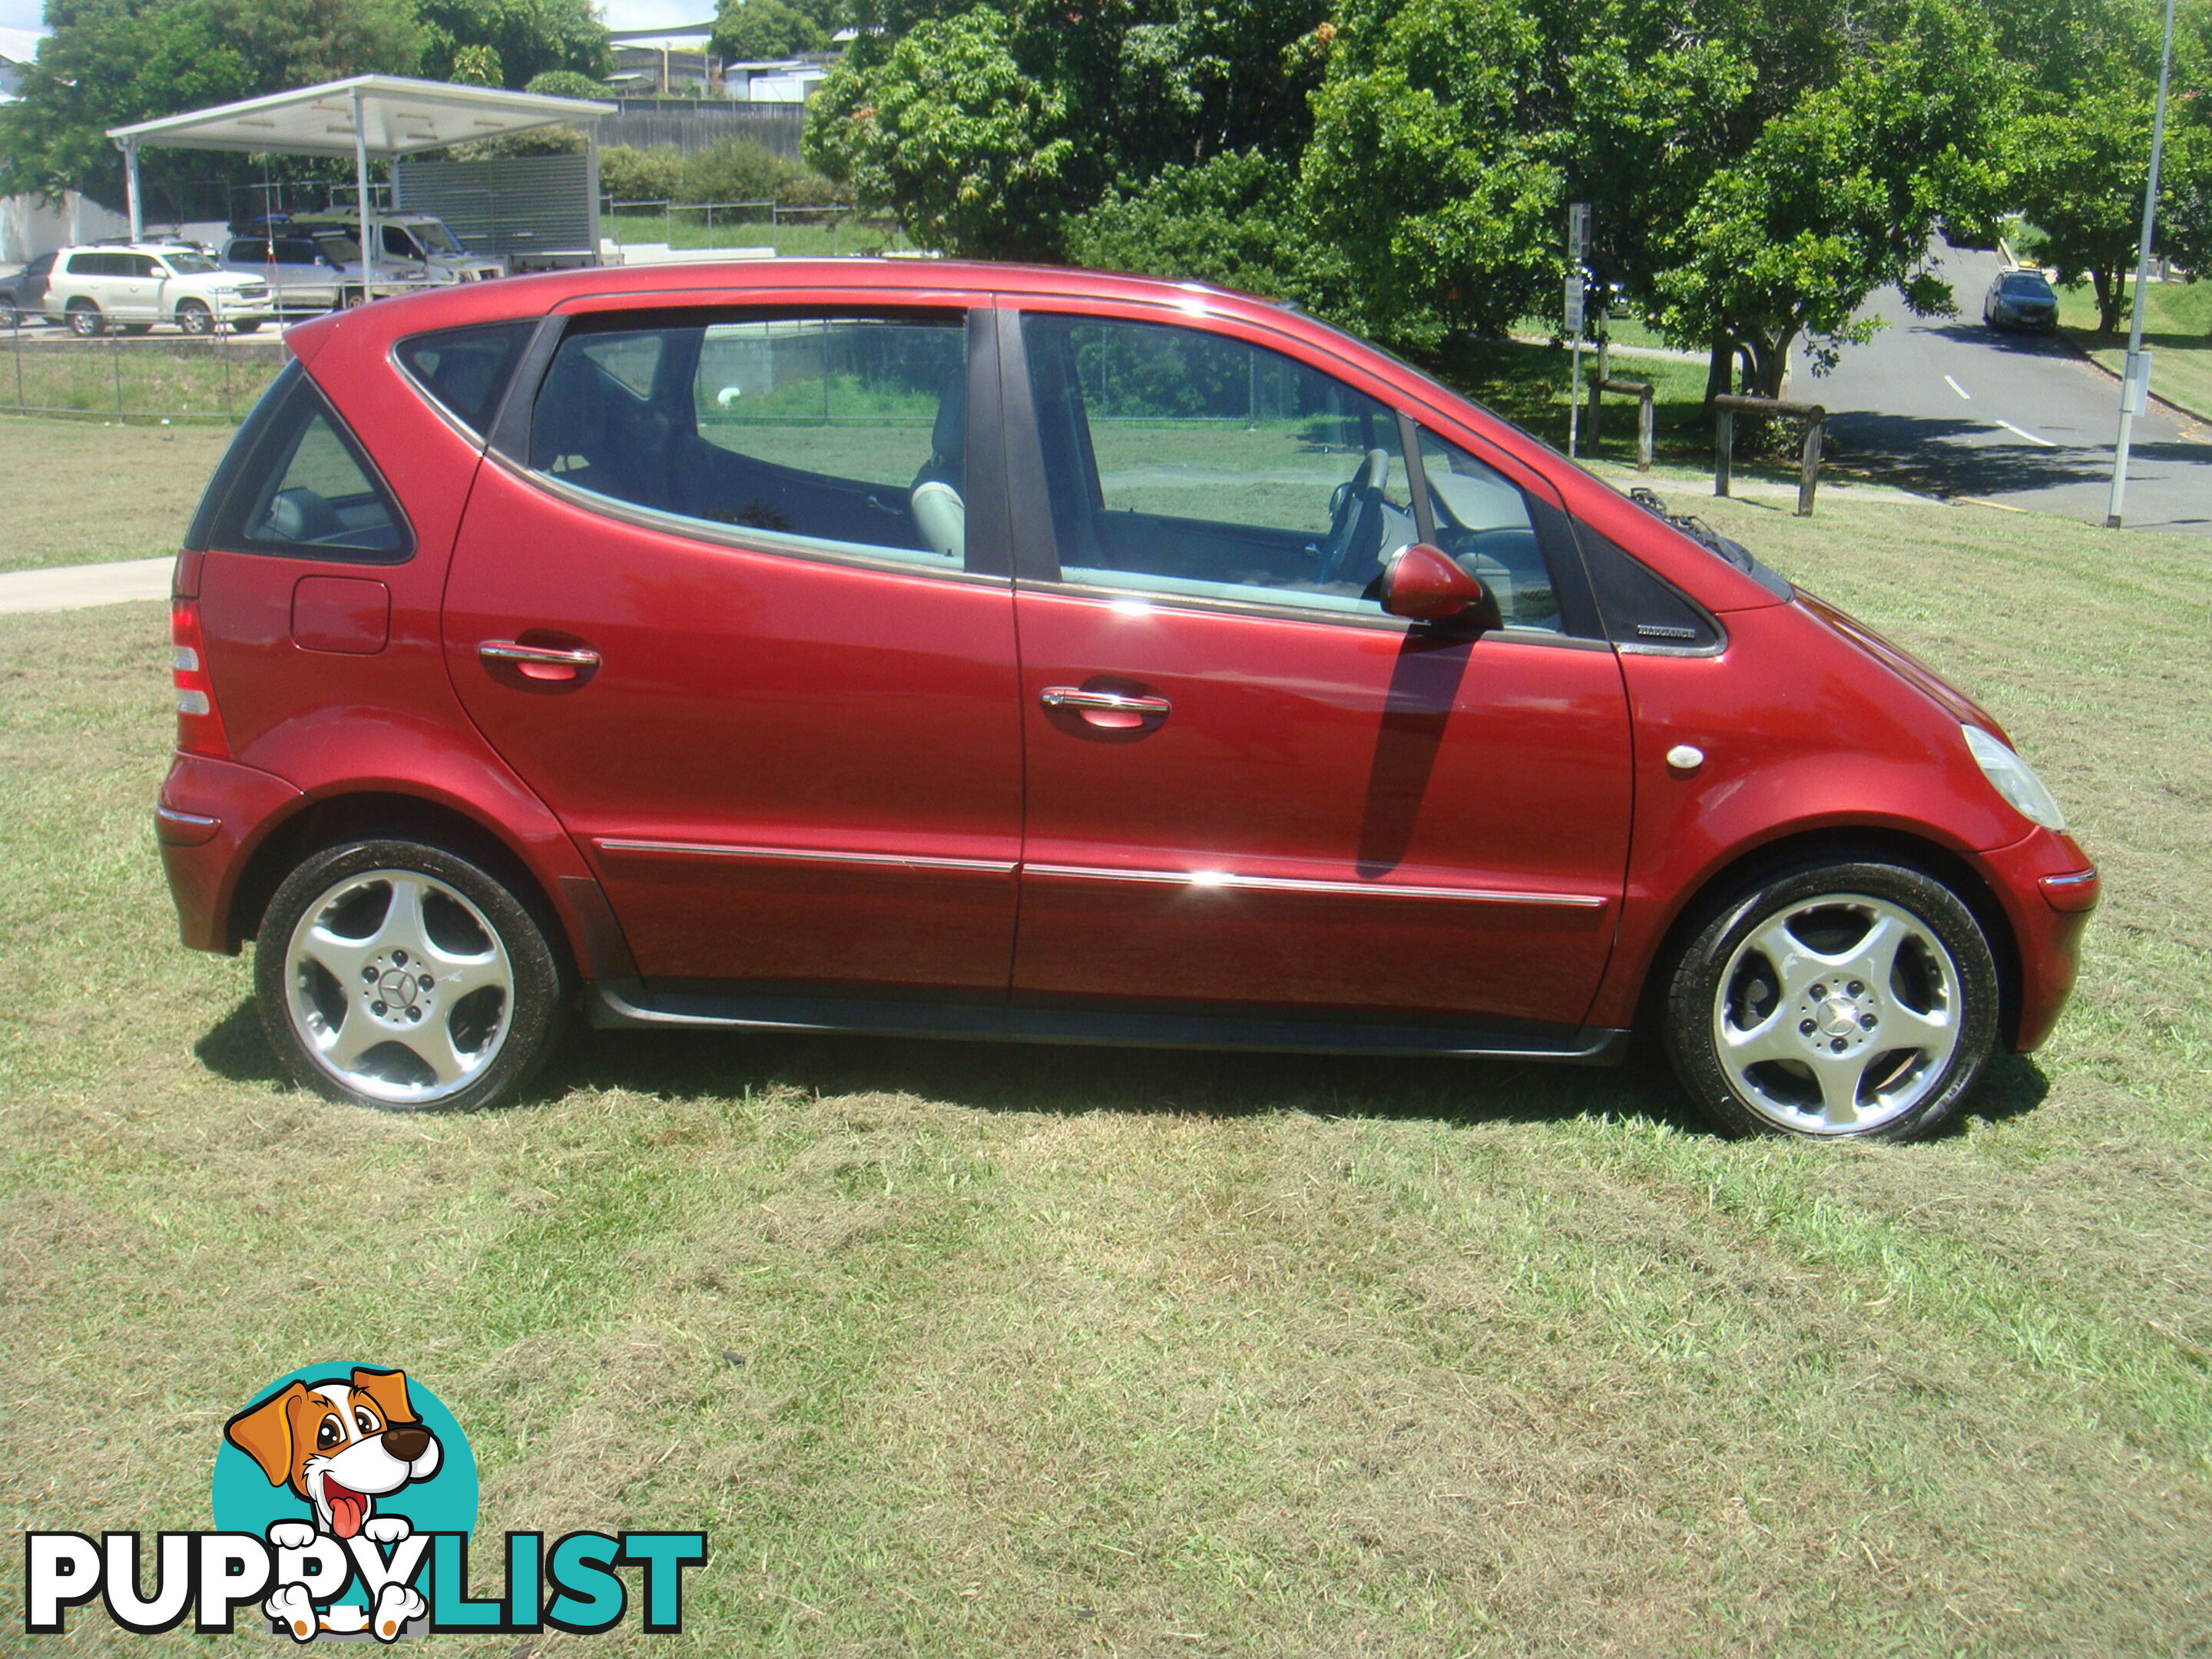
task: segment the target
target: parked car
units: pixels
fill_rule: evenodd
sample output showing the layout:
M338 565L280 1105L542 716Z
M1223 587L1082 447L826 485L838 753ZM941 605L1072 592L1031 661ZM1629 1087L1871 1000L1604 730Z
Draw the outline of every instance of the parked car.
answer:
M46 295L57 254L52 252L37 256L12 276L0 279L0 330L14 330L27 320L35 320L44 313Z
M269 1038L304 1084L339 1102L468 1107L514 1097L575 1007L602 1026L791 1030L1589 1061L1618 1060L1639 1020L1657 1028L1689 1092L1731 1130L1884 1139L1924 1133L1957 1110L1996 1048L2039 1045L2065 1001L2099 876L1994 717L1908 655L1697 523L1621 494L1438 382L1311 318L1205 286L1041 269L885 259L587 271L441 289L297 325L295 357L237 434L185 539L173 606L179 739L155 819L186 945L225 952L256 939L256 993Z
M377 268L380 277L419 283L450 283L489 280L507 274L503 260L471 254L441 219L430 214L393 212L378 216L374 222L378 248ZM289 226L297 233L313 234L336 232L361 246L360 216L339 208L319 213L293 215Z
M2000 271L1986 292L1983 307L1984 324L1994 328L2023 328L2049 331L2057 328L2059 300L2042 271L2033 269L2008 269Z
M349 293L358 295L362 274L358 247L349 240L332 234L323 237L257 233L231 237L223 244L219 262L225 270L262 278L269 286L274 307L280 314L313 313L339 308Z
M274 315L267 282L226 270L198 248L164 243L64 249L55 263L44 304L46 314L82 337L99 335L112 325L125 332L143 333L157 324L173 324L187 334L207 335L222 325L240 335L253 332Z

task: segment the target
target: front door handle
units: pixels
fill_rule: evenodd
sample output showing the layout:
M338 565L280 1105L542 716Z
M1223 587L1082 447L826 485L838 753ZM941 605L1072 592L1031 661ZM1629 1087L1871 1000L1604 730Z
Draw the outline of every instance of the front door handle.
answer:
M1093 726L1111 729L1127 729L1165 719L1172 710L1168 698L1063 686L1045 688L1040 694L1040 702L1047 709L1070 709Z
M589 676L601 665L600 654L588 648L568 648L526 644L506 639L483 641L477 648L479 658L489 664L511 665L525 678L544 682L574 681Z

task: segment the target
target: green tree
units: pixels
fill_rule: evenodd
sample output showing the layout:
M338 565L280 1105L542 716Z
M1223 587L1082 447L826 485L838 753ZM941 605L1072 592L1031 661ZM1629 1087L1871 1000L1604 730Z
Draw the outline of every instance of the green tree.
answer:
M890 206L918 235L956 251L1016 250L1036 258L1059 251L1064 220L1116 194L1136 194L1165 167L1198 167L1215 156L1255 150L1285 161L1296 157L1311 125L1306 101L1321 73L1327 0L1123 0L1113 4L1070 6L1065 0L854 0L848 15L861 33L810 107L810 153L831 176L844 178L872 205ZM937 44L954 53L953 62L931 62ZM900 112L895 126L878 118L892 107ZM918 86L937 109L918 107Z
M1663 265L1650 279L1656 320L1675 339L1711 341L1717 374L1727 352L1743 357L1755 393L1778 397L1790 346L1802 337L1816 366L1832 366L1839 345L1869 339L1879 325L1857 314L1877 288L1895 287L1916 314L1951 314L1956 301L1937 271L1933 240L1946 218L1960 234L1987 238L2003 201L2010 87L1982 18L1936 0L1921 0L1896 38L1855 54L1832 85L1808 93L1764 125L1745 155L1713 172L1687 215L1653 240Z
M830 178L847 184L864 207L890 206L926 245L992 258L1048 257L1058 250L1060 220L1077 203L1068 187L1077 154L1065 94L1024 72L1010 49L1010 27L1000 13L979 6L951 20L926 19L896 41L879 64L848 62L826 76L811 106L804 145L808 160Z
M828 42L828 34L814 18L781 0L721 0L708 50L723 58L738 61L775 60L819 50Z
M587 100L605 98L608 89L591 76L570 70L554 70L544 71L532 77L521 89L536 94Z
M499 78L492 83L519 88L548 70L569 70L599 80L614 67L607 32L588 0L414 0L423 36L417 72L435 80L459 80L465 52L472 69L480 73L487 61L469 49L489 49Z
M2114 333L2128 313L2126 278L2137 259L2153 124L2161 31L2160 7L2148 0L2069 0L2045 14L2021 0L1990 0L2025 86L2026 111L2019 132L2018 203L2043 236L2038 254L2068 282L2089 281L2095 294L2100 332ZM2168 146L2162 171L2160 234L2154 248L2200 267L2209 252L2197 232L2197 199L2212 190L2206 134L2212 131L2212 107L2194 93L2205 87L2212 57L2212 4L2196 0L2177 16L2173 85L2179 94L2169 112Z
M1313 303L1343 289L1342 272L1301 205L1294 167L1255 150L1222 154L1194 167L1170 166L1130 192L1116 191L1066 223L1066 254L1076 263L1100 269L1212 283L1272 298Z
M118 207L124 198L121 160L104 133L110 127L362 72L410 73L420 52L421 33L407 0L53 0L47 15L52 29L21 85L17 101L0 106L0 194L78 188ZM230 174L243 181L257 171L246 159L154 149L144 152L141 164L150 217L160 217L180 180Z

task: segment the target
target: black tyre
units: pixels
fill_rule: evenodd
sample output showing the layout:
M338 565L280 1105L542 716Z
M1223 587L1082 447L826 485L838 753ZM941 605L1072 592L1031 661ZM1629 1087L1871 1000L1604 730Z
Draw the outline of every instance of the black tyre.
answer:
M1666 985L1665 1036L1670 1059L1686 1090L1731 1133L1905 1140L1929 1133L1953 1113L1979 1076L1997 1040L2000 988L1992 948L1974 914L1949 887L1923 872L1884 861L1827 863L1771 875L1738 895L1691 939L1672 965Z
M14 301L0 298L0 331L11 331L22 325L22 314Z
M212 334L215 329L215 319L210 310L204 302L190 299L179 301L174 309L174 321L184 333L193 336L204 336Z
M313 854L292 871L270 900L259 929L255 968L257 1000L267 1037L301 1083L334 1101L388 1109L473 1109L511 1100L546 1061L559 1043L568 1002L566 973L545 928L506 884L475 862L440 848L401 839L349 842Z
M76 300L70 302L66 308L66 320L71 333L80 338L94 337L103 333L105 319L97 305L89 300Z
M231 326L232 331L235 335L243 336L253 334L260 329L262 323L260 319L249 319L234 323Z
M152 324L119 324L118 331L125 336L141 337L150 334Z

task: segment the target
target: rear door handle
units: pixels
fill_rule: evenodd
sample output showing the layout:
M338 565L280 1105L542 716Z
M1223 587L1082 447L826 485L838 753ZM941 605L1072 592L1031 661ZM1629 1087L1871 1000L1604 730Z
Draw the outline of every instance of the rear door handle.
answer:
M1046 707L1165 716L1171 712L1171 704L1167 698L1130 695L1067 687L1048 687L1040 694L1040 702Z
M482 642L477 648L479 657L487 663L512 665L528 679L554 682L580 679L595 672L602 665L600 654L588 648L567 648L524 644L515 641L495 640Z
M1072 709L1091 725L1109 729L1128 729L1164 720L1171 713L1171 704L1168 698L1063 686L1046 687L1040 694L1040 702L1046 709Z

